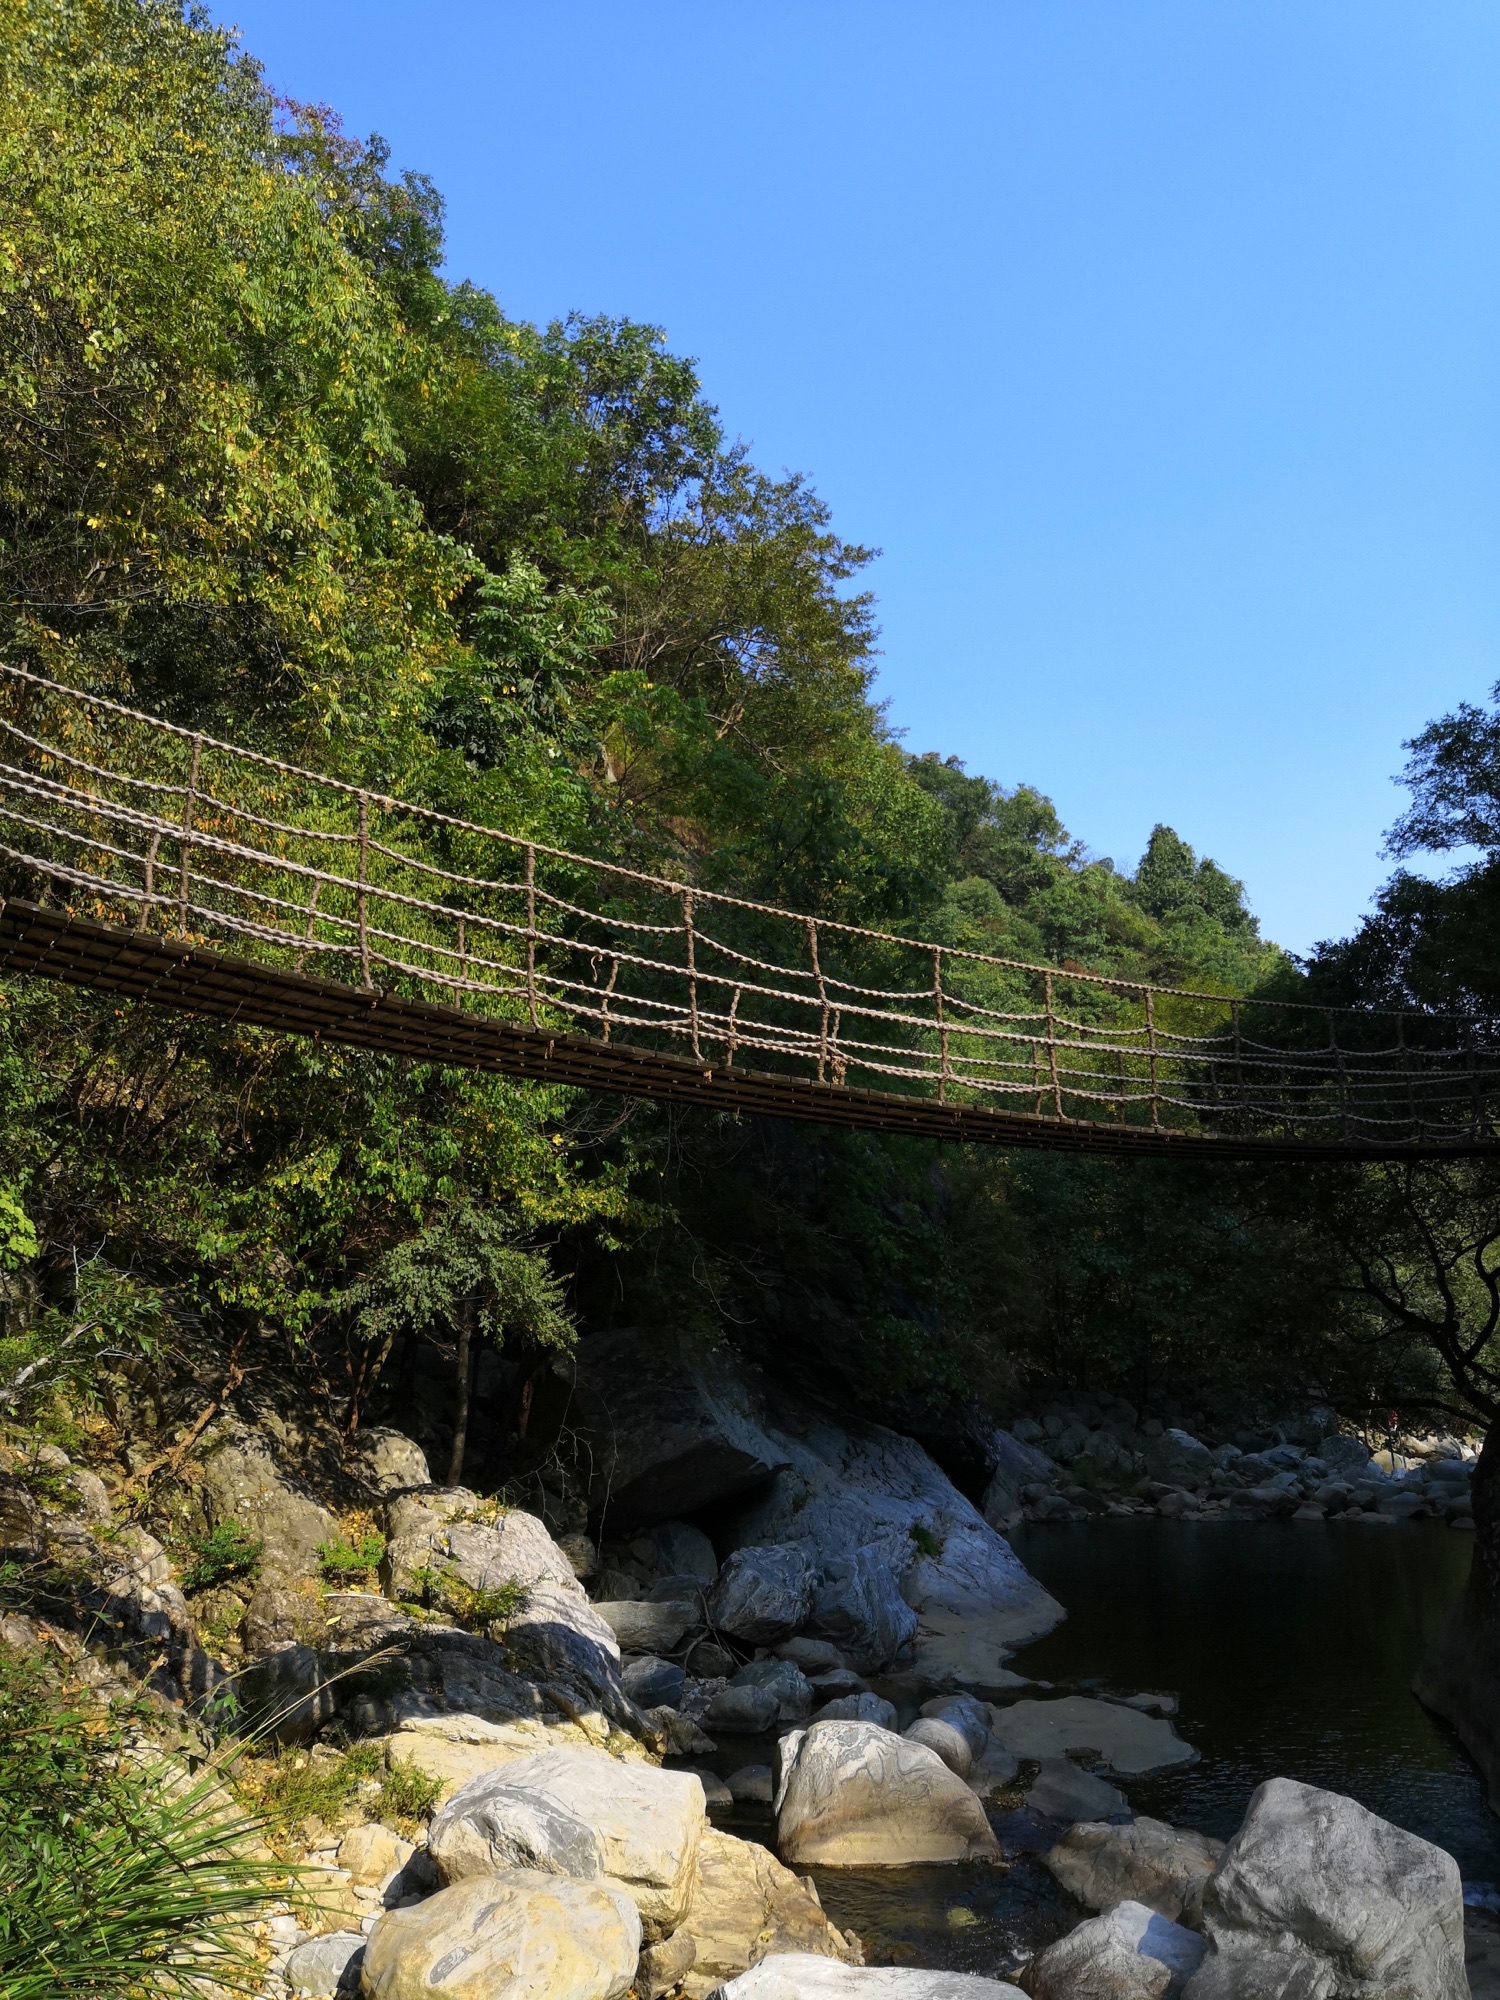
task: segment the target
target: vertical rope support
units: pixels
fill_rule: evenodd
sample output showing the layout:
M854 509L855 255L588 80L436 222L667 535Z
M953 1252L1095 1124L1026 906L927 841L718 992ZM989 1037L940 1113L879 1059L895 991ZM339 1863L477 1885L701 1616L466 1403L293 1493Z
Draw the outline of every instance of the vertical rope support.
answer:
M162 836L159 829L152 833L143 864L143 879L145 896L136 927L140 932L146 929L152 903L154 899L155 864Z
M185 796L181 842L178 897L178 933L186 936L189 895L189 859L196 807L196 801L201 765L202 737L201 732L193 736L188 783Z
M456 941L459 963L460 993L460 1004L462 1004L462 989L468 978L467 945L465 918L461 914L456 921Z
M1145 1005L1148 1040L1148 1053L1150 1088L1151 1122L1153 1130L1160 1129L1160 1106L1158 1090L1158 1056L1154 1016L1154 992L1147 988Z
M949 1033L945 1014L942 978L942 947L934 946L933 951L933 993L936 1017L939 1029L940 1063L938 1102L945 1105L947 1101L947 1087L950 1073L949 1054Z
M1046 1041L1054 1111L1057 1117L1063 1118L1064 1112L1057 1057L1054 1005L1053 974L1049 969L1045 976Z
M361 984L366 990L372 986L368 926L367 891L369 843L369 796L362 791L359 795L358 816L358 880L357 903L358 941L361 969Z
M737 1015L743 988L736 986L733 992L729 1017L729 1031L727 1041L726 1068L732 1068L738 1043L737 1028Z
M682 902L689 989L689 1013L691 1046L695 1060L701 1060L696 964L695 935L693 919L694 895L690 890L684 892Z
M536 857L534 845L528 844L525 851L526 919L526 977L529 1017L533 1029L539 1026L536 989L536 901L535 878Z
M602 996L601 1005L602 1039L607 1045L610 1040L612 1026L608 1011L610 997L614 991L620 963L618 956L611 959L611 971Z
M1349 1137L1352 1129L1345 1055L1339 1044L1337 1036L1337 1017L1331 1008L1326 1015L1328 1025L1330 1050L1335 1057L1341 1121L1341 1126L1344 1136Z
M807 931L811 963L817 986L820 1010L819 1049L817 1063L817 1081L826 1082L829 1051L829 1008L825 981L820 962L817 924L815 919L808 918Z
M320 877L313 881L307 912L307 917L302 946L297 955L295 962L296 969L300 971L303 967L311 949L314 933L315 922L320 894L323 883Z

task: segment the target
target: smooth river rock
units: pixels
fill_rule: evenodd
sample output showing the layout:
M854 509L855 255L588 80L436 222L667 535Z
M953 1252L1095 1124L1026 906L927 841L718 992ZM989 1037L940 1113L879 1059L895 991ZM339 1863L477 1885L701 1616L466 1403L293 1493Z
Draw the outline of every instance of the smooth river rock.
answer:
M1075 1825L1043 1858L1045 1866L1068 1893L1095 1911L1104 1911L1125 1900L1140 1903L1175 1921L1200 1908L1205 1885L1224 1850L1224 1843L1200 1833L1177 1829L1158 1820L1143 1817L1123 1826L1101 1821L1083 1821Z
M1177 2000L1206 1951L1202 1938L1137 1902L1124 1901L1105 1914L1089 1920L1039 1954L1027 1971L1032 2000ZM1257 2000L1278 2000L1278 1994L1268 1991Z
M869 1968L840 1966L798 1955L767 1957L751 1970L716 1990L709 2000L1026 2000L1015 1985L969 1973L900 1968Z
M539 1869L616 1886L631 1897L652 1940L674 1930L688 1909L705 1818L704 1788L694 1774L621 1761L596 1750L555 1750L510 1763L466 1785L438 1812L429 1833L429 1853L444 1884L504 1868Z
M924 1745L940 1757L946 1766L959 1777L965 1779L969 1777L974 1759L972 1748L963 1732L946 1719L935 1716L920 1718L903 1732L906 1740Z
M1041 1760L1037 1776L1028 1789L1025 1802L1029 1810L1042 1817L1067 1822L1102 1819L1129 1812L1128 1801L1122 1793L1102 1779L1083 1770L1065 1757Z
M1261 1785L1204 1890L1202 1925L1211 1953L1186 1990L1185 2000L1273 2000L1283 1994L1304 2000L1467 2000L1462 1892L1458 1865L1445 1851L1385 1821L1344 1796L1279 1778Z
M720 1630L752 1646L770 1645L790 1637L807 1621L812 1603L815 1570L801 1547L773 1544L740 1548L725 1562L707 1598L710 1621Z
M687 1982L687 2000L695 2000L772 1953L812 1954L821 1963L859 1957L857 1952L826 1917L814 1891L761 1846L709 1828L700 1844L694 1893L688 1915L674 1936L691 1940L695 1953Z
M931 1749L866 1722L827 1722L789 1733L777 1746L778 1848L790 1865L895 1866L925 1862L999 1859L999 1846L977 1795Z
M364 2000L619 2000L632 1986L641 1945L641 1925L631 1898L615 1887L526 1870L508 1869L467 1879L408 1909L389 1912L376 1922L366 1947L361 1976Z
M1019 1758L1039 1761L1091 1749L1121 1777L1146 1776L1196 1762L1199 1753L1179 1736L1169 1722L1118 1704L1075 1695L1047 1700L1024 1700L994 1711L993 1732L997 1740Z

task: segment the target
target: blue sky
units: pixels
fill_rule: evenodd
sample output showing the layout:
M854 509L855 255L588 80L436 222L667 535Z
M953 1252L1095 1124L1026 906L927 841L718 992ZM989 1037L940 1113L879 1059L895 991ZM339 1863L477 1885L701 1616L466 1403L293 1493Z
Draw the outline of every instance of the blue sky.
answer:
M437 181L448 201L450 272L491 286L511 313L544 320L577 307L660 322L761 464L810 474L845 534L883 549L872 573L884 632L880 690L908 748L959 754L973 771L1046 789L1088 847L1132 867L1158 819L1245 879L1266 931L1295 950L1350 929L1386 871L1380 838L1398 810L1402 739L1460 698L1483 698L1500 669L1500 0L904 0L550 0L546 1L241 0L224 8L281 92L327 103Z

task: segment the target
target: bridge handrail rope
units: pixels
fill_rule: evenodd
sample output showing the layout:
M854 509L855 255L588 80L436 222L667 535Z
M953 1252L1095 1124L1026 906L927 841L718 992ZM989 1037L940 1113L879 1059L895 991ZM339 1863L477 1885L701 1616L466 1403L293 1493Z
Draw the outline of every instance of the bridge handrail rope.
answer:
M0 661L0 800L0 847L9 897L36 886L75 914L198 945L219 944L296 973L321 967L344 986L430 998L546 1034L587 1034L600 1049L667 1051L719 1071L757 1063L757 1074L1078 1123L1102 1121L1151 1133L1187 1129L1233 1141L1258 1134L1408 1144L1492 1141L1490 1101L1500 1087L1500 1034L1495 1023L1431 1010L1344 1007L1227 995L1018 960L795 911L568 850L333 778Z

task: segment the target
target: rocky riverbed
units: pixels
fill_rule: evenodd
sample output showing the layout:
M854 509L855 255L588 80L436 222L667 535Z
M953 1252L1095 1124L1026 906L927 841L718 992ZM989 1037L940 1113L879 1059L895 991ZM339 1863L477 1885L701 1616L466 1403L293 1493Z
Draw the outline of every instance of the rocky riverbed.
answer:
M909 1437L837 1420L728 1363L670 1364L628 1333L585 1343L575 1390L585 1453L552 1467L529 1506L434 1482L416 1442L391 1429L366 1435L356 1460L319 1479L275 1426L224 1419L154 1525L127 1518L104 1482L55 1451L13 1457L0 1478L0 1555L72 1580L66 1605L5 1617L4 1644L65 1653L104 1692L145 1672L159 1705L189 1731L232 1712L278 1748L276 1769L359 1771L329 1808L283 1830L303 1875L262 1928L266 1996L363 1994L366 2000L701 2000L849 1994L923 2000L1028 1992L1036 2000L1454 1999L1465 1991L1463 1891L1451 1856L1335 1791L1278 1776L1258 1786L1227 1842L1132 1810L1131 1791L1193 1767L1199 1751L1175 1725L1173 1692L1114 1688L1111 1699L1032 1681L1010 1662L1060 1622L1064 1608L1018 1560L1001 1527L1125 1515L1464 1520L1468 1469L1438 1449L1414 1474L1377 1465L1353 1438L1212 1447L1176 1428L1139 1428L1124 1405L1077 1404L992 1436L989 1491L976 1507ZM204 1580L171 1546L227 1547L231 1529L257 1552L240 1573ZM897 1941L882 1916L904 1887L935 1916ZM975 1910L1025 1880L1010 1923L985 1928ZM935 1949L936 1925L983 1935L983 1953ZM1476 1918L1469 1939L1478 1978L1486 1947Z

